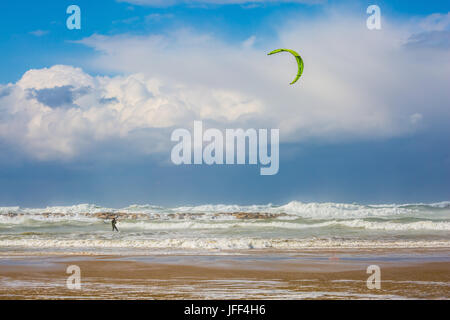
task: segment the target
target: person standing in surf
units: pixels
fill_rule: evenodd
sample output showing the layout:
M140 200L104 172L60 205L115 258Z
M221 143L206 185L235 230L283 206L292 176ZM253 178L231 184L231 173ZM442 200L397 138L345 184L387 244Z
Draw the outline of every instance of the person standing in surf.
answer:
M117 220L115 216L112 220L112 229L113 233L115 231L119 232L119 231L116 226Z

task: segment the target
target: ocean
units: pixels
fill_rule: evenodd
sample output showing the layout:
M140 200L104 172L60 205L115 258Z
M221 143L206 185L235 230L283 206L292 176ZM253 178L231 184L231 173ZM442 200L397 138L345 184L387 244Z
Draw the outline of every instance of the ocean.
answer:
M0 207L0 254L106 254L206 254L223 255L252 251L285 251L348 248L362 249L429 248L450 248L450 202L406 204L382 204L372 205L336 203L308 203L293 201L283 205L209 205L170 207L147 205L133 205L123 208L108 208L90 204L41 208ZM112 232L111 216L118 216L117 226L120 232Z

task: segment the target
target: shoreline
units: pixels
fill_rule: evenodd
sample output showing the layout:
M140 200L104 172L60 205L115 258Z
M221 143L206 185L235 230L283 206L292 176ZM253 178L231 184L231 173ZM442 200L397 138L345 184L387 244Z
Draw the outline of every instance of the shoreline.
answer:
M14 256L23 256L27 257L40 256L106 256L129 257L162 256L214 256L265 255L304 256L314 255L321 256L339 254L354 256L365 255L379 256L384 254L389 255L403 254L411 258L426 255L436 255L443 254L450 262L450 247L318 247L287 249L270 248L236 249L212 249L204 248L200 249L184 248L175 249L173 248L127 248L104 248L94 248L94 250L74 248L70 251L64 250L71 248L66 248L54 251L18 248L0 248L0 261L3 257Z
M385 299L450 299L450 251L438 249L404 250L362 250L318 251L305 250L294 253L272 252L230 255L82 255L0 256L0 299L202 299ZM67 275L66 270L69 265L79 266L81 271L81 290L69 290L66 286ZM381 290L368 289L366 283L368 277L367 266L376 264L381 268Z

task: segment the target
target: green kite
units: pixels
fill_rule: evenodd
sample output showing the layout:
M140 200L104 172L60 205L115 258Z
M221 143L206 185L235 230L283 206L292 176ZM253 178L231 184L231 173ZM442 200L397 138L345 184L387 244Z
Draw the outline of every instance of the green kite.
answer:
M291 85L295 83L301 76L303 72L304 66L303 60L302 59L298 53L292 50L288 49L278 49L274 50L267 54L270 55L275 54L281 52L288 52L290 53L296 58L298 66L298 71L297 75L294 80L290 83Z

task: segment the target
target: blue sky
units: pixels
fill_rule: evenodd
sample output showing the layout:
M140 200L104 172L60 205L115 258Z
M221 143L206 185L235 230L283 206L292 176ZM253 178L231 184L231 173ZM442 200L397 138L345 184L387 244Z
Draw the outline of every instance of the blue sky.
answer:
M0 206L37 206L92 203L108 206L125 206L133 203L171 205L210 203L285 203L292 200L379 203L433 202L447 200L450 193L450 118L448 85L450 78L450 5L444 1L325 1L318 3L298 1L239 1L235 4L224 4L219 1L174 1L171 5L161 6L157 0L112 1L77 1L1 2L0 7L0 186ZM276 176L260 176L257 166L175 166L170 163L170 131L178 127L189 127L193 120L204 120L208 125L220 128L281 128L280 171ZM283 58L266 59L265 53L280 46L295 48L305 59L305 73L296 87L288 87L293 66ZM379 4L382 14L382 31L368 31L365 26L368 4ZM66 8L71 4L79 4L82 14L82 30L68 30L65 25Z
M108 1L75 1L82 8L82 18L83 26L81 30L69 30L65 28L66 8L75 2L62 0L61 1L43 0L44 1L14 2L7 1L0 4L1 16L0 25L1 67L0 82L5 83L17 80L29 69L60 63L80 63L80 57L88 59L92 51L69 43L70 41L79 40L94 33L107 34L118 34L128 32L139 34L163 32L167 29L186 26L199 29L208 28L226 37L229 41L244 40L247 35L258 33L268 37L273 36L273 27L288 17L298 14L305 15L319 15L328 8L338 6L348 6L352 12L364 12L366 7L373 3L369 1L325 1L327 4L269 3L258 4L253 8L249 4L189 6L182 4L167 7L141 6L126 2ZM449 9L445 1L411 2L399 0L395 1L377 1L384 11L397 17L424 16L435 13L447 13ZM145 16L152 15L162 15L157 21L145 23ZM45 36L35 36L29 33L38 30L46 32Z

